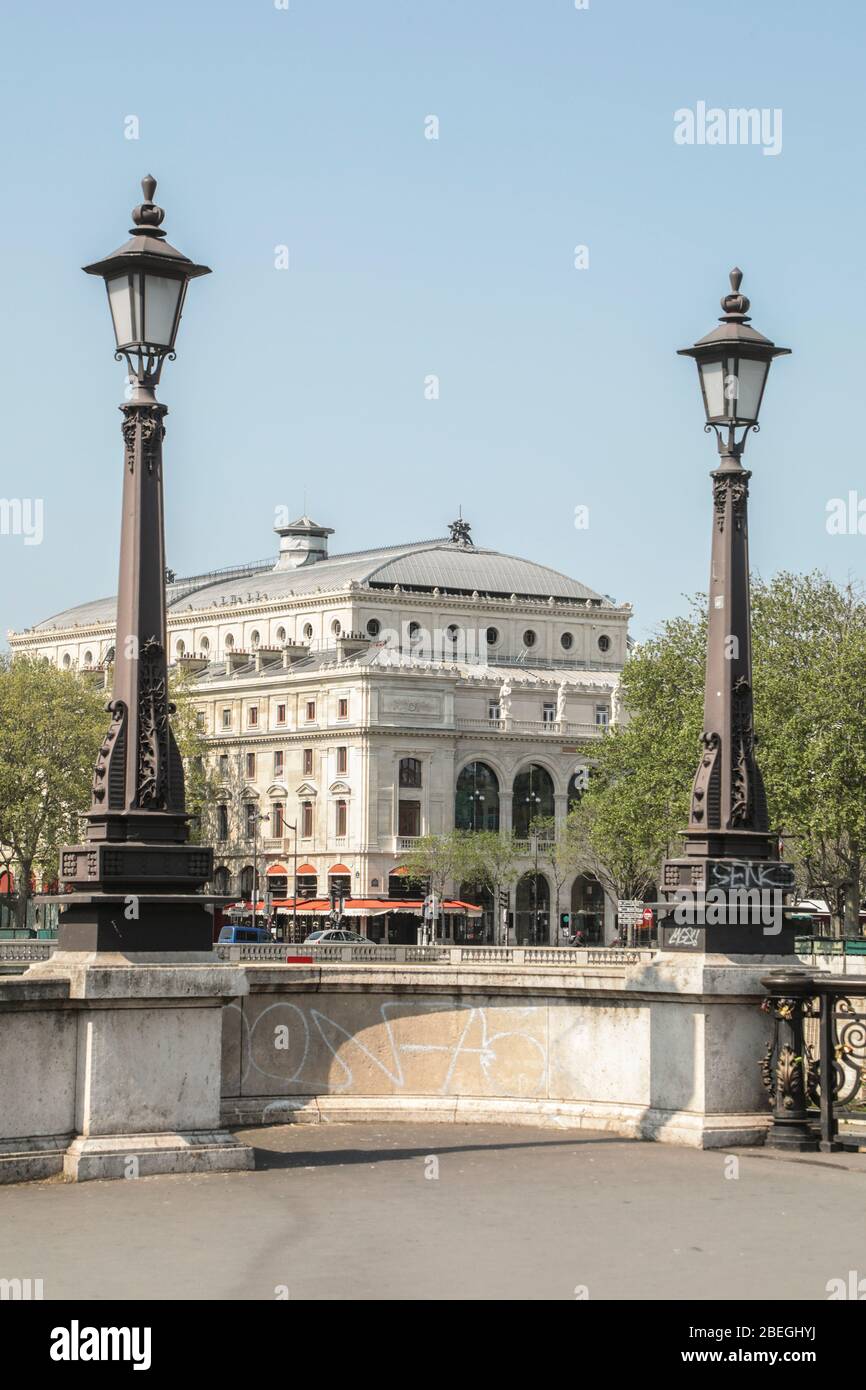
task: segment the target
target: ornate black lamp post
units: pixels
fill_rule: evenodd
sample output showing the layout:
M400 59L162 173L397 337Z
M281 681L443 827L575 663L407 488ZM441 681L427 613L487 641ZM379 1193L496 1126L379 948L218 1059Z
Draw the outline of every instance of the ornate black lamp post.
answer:
M157 182L149 175L141 182L145 201L134 209L131 239L116 252L84 270L105 280L117 344L116 358L127 362L132 391L121 407L124 448L122 517L113 695L108 706L112 719L97 759L84 844L61 850L60 880L68 888L60 921L60 950L167 951L211 950L211 919L199 892L212 874L212 850L189 845L182 763L170 725L167 674L162 462L165 408L154 396L165 358L172 359L188 281L210 272L169 245L161 228L164 212L152 202Z
M699 901L711 888L777 893L793 887L791 867L779 861L778 835L770 832L763 784L755 757L752 677L747 508L750 473L740 462L750 432L759 430L758 417L770 364L775 357L789 353L749 326L749 299L739 292L743 272L736 268L730 273L731 292L722 298L720 326L681 353L696 359L706 416L705 431L716 433L720 462L712 473L713 523L702 751L694 782L683 859L664 862L662 890L667 898L691 893ZM744 930L753 938L757 916L744 926L742 916L679 933L669 917L663 931L663 945L767 953L791 950L788 931L761 934L760 944L744 944Z

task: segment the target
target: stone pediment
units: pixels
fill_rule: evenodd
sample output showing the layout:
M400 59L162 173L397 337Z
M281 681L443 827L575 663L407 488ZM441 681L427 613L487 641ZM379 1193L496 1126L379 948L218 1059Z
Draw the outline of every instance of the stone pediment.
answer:
M312 783L304 780L296 789L296 796L304 798L313 797L317 795L317 787Z
M351 795L351 787L343 781L336 781L329 786L329 793L336 796Z

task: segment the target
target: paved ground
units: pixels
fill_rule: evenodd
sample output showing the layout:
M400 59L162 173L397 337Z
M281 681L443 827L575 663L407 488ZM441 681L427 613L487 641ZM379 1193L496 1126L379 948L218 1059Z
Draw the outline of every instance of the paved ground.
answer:
M280 1285L295 1299L574 1299L577 1286L586 1286L590 1298L827 1299L826 1281L866 1273L866 1157L839 1155L805 1162L740 1150L738 1177L727 1177L732 1157L593 1134L498 1126L356 1124L277 1127L244 1132L257 1149L258 1171L248 1174L158 1178L73 1185L51 1183L0 1188L0 1277L42 1277L46 1298L272 1299Z

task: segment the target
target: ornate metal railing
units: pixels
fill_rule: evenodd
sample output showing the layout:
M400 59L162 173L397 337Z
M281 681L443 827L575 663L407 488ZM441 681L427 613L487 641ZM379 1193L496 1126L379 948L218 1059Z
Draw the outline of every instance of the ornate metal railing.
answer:
M762 980L769 995L763 1006L773 1021L773 1032L761 1063L762 1077L773 1107L773 1121L766 1140L770 1147L807 1151L866 1147L866 977L814 975L806 971L776 970Z

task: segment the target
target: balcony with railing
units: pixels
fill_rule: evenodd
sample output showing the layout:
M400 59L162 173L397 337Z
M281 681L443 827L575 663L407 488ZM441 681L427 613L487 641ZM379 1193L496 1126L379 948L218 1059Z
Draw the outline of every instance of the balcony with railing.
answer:
M548 720L512 719L458 718L455 722L458 730L475 732L528 734L534 736L564 738L579 740L598 739L604 732L607 725L585 722Z

